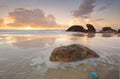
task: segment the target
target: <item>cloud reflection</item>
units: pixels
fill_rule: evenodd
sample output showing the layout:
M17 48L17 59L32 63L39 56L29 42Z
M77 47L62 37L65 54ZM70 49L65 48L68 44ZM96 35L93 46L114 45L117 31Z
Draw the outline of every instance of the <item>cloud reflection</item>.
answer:
M104 38L111 37L120 37L120 34L104 33L96 33L98 34L92 33L84 33L86 34L80 33L72 33L72 34L52 35L4 35L4 34L0 36L1 45L2 43L7 44L20 48L24 49L29 48L42 48L48 46L55 45L59 46L73 44L73 43L77 43L81 44L86 45L90 43L90 39L95 38L99 38L97 37L101 38L106 37Z
M10 35L8 36L2 36L0 37L3 43L6 43L19 48L43 48L44 46L51 45L53 44L55 39L54 38L54 37L47 35L48 36L41 35L43 36L38 35L40 36L36 35L24 35L20 36L22 35L18 36L20 35L16 36L17 35L13 36L15 35ZM10 41L12 42L7 42Z

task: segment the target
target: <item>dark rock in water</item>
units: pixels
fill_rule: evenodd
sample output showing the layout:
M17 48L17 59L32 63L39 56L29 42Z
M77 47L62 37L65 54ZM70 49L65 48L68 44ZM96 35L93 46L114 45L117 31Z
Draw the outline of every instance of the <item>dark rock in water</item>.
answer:
M88 29L87 30L83 28L83 26L78 25L74 25L67 29L66 31L81 32L90 33L95 33L96 31L96 30L93 25L89 24L86 25Z
M99 32L104 33L116 33L118 32L110 27L103 27L101 31Z
M93 25L89 24L86 24L86 25L88 29L87 28L86 32L91 33L95 33L96 31L96 30Z
M85 32L86 31L82 26L78 25L74 25L72 26L65 31L72 31L75 32L73 31L78 32Z
M57 62L69 62L78 61L86 58L90 58L99 57L99 55L97 54L92 50L82 45L77 44L73 44L68 46L63 46L55 48L52 53L50 57L50 61Z
M120 33L120 29L118 29L118 33Z
M113 30L111 27L103 27L103 31L106 31Z

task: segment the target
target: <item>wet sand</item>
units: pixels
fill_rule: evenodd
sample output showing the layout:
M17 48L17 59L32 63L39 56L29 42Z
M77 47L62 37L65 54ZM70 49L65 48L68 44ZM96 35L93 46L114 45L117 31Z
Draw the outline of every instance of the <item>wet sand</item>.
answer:
M104 62L99 61L101 60L97 60L96 63L91 63L89 62L85 63L81 63L78 65L74 66L70 65L67 65L61 66L65 63L63 63L57 68L49 68L45 73L41 73L39 69L37 70L38 69L34 67L34 68L29 66L30 62L25 62L25 61L21 63L11 67L7 69L6 73L4 73L4 74L0 76L0 79L22 79L20 78L25 79L92 79L90 75L90 72L95 71L96 71L98 75L98 79L119 79L119 65L117 64L111 64ZM91 60L92 59L87 59L87 61Z
M38 35L26 35L28 36L23 35L19 36L20 35L7 35L5 36L1 35L0 38L1 41L0 46L0 56L0 79L91 79L90 72L94 71L97 72L98 76L98 79L119 79L120 73L120 51L119 46L120 48L120 41L119 43L120 38L116 35L112 34L109 34L109 37L101 37L107 35L102 35L100 34L92 36L89 34L90 35L82 34L70 34L68 35L42 35L44 36ZM49 61L49 57L53 49L59 46L72 44L76 43L84 45L92 49L97 52L100 56L100 58L97 58L87 59L77 62L65 63L51 62Z
M83 63L75 67L66 66L63 68L53 69L49 69L47 73L41 78L44 79L92 79L90 75L90 72L95 71L98 75L98 79L119 79L119 69L118 71L119 67L117 63L116 66L114 63L114 65L103 62L102 63L99 59L96 63L92 63L94 64L87 62L89 63ZM94 65L95 64L97 65Z

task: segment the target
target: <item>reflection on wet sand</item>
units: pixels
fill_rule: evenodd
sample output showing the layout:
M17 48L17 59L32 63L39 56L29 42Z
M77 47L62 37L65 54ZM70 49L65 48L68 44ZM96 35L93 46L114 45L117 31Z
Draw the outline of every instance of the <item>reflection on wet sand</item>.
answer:
M89 74L91 71L95 71L98 73L99 77L99 79L118 79L118 73L119 75L118 67L119 69L118 61L116 61L119 57L120 56L119 51L120 51L119 47L120 47L118 35L119 37L120 35L110 34L105 34L97 33L99 34L85 33L70 33L72 34L52 35L53 34L49 35L0 35L0 48L2 52L0 52L0 74L0 79L91 79L89 75ZM97 52L99 55L100 53L100 58L98 59L90 59L78 62L65 63L51 62L49 60L49 55L52 51L55 48L62 45L69 45L74 43L81 44L82 44L91 48ZM114 39L105 38L107 37L111 37ZM2 59L4 59L7 58L7 60L1 60ZM34 48L36 49L31 49ZM40 49L43 48L45 49ZM3 50L4 48L4 52Z
M102 37L112 37L116 35L112 33L102 33Z
M92 38L96 36L97 34L97 37L116 37L117 35L117 34L111 33L75 33L73 34L72 35L72 36L79 37L83 37ZM118 34L118 35L119 38L120 34Z
M37 35L23 35L25 36L19 35L21 36L17 35L19 36L15 35L8 35L6 36L0 36L1 39L0 40L4 43L8 43L6 44L12 45L19 48L43 48L44 46L51 45L54 43L55 39L56 38L51 35L45 36L41 35L43 36Z
M79 37L84 37L91 38L95 37L95 33L76 33L72 34L72 36Z
M88 38L92 38L95 37L95 33L88 33L87 36Z
M73 34L72 35L72 36L81 37L85 37L85 34L81 33L75 33Z
M22 39L24 39L23 41L19 40L19 39L12 43L12 45L13 45L20 48L42 48L47 45L52 45L53 44L55 39L54 38L46 37L39 37L35 38L31 36L31 38L29 37L26 41L26 37L24 38L22 36Z
M57 43L61 43L61 45L67 43L67 44L70 43L75 43L80 42L84 44L90 43L88 42L91 41L87 38L94 38L97 34L97 37L113 37L117 36L120 37L120 34L117 35L112 33L97 33L99 34L93 33L72 33L74 34L66 35L1 35L0 37L0 41L1 41L0 43L3 43L9 44L19 48L43 48L44 46L48 46L53 44L57 42ZM74 36L75 38L72 37Z

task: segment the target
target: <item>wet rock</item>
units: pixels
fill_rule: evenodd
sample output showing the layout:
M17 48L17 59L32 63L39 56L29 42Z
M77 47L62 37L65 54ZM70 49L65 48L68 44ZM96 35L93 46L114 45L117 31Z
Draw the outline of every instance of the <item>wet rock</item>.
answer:
M71 45L58 47L54 49L50 57L50 61L57 62L69 62L78 61L86 58L90 58L99 57L99 56L100 55L96 54L97 53L92 50L82 45L77 44L73 44Z
M110 27L103 27L101 31L99 32L104 33L116 33L118 32Z
M86 24L86 25L88 29L87 28L86 32L91 33L95 33L96 31L96 30L93 25L89 24Z
M75 32L73 31L78 32L85 32L86 31L82 26L78 25L74 25L72 26L65 31L70 31Z

